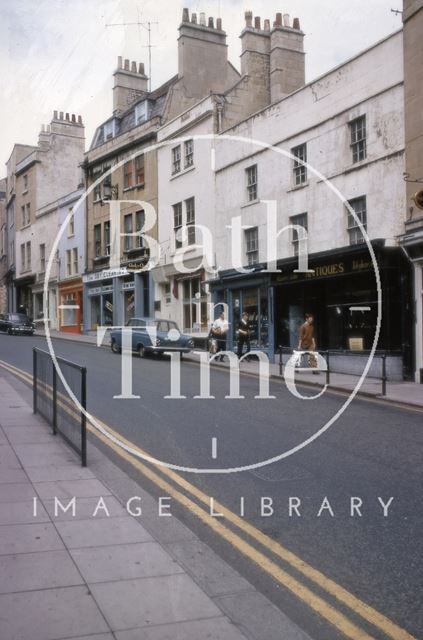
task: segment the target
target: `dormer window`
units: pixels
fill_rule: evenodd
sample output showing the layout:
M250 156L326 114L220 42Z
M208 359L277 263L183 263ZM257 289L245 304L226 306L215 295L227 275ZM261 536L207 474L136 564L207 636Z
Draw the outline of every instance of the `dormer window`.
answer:
M149 105L148 100L144 100L136 105L135 108L135 119L136 125L142 124L144 122L148 120L149 114Z
M106 141L112 139L116 134L116 120L114 119L107 122L104 125L104 140Z

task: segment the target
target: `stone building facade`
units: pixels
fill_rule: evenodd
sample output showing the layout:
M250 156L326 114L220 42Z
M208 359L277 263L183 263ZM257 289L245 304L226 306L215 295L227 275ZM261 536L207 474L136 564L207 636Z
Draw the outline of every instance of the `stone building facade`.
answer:
M0 180L0 314L3 314L7 312L7 295L6 274L8 270L7 255L7 220L6 197L6 178Z
M398 243L405 219L403 98L403 35L400 31L222 133L244 139L236 145L221 134L215 143L215 239L216 263L220 268L217 276L209 282L214 303L227 303L230 323L229 349L235 345L237 320L243 311L248 312L253 330L253 346L273 355L280 347L295 348L298 342L298 329L305 312L315 313L317 343L321 349L330 349L338 355L337 366L349 371L361 371L373 343L377 325L377 280L369 251L357 222L357 217L367 232L379 270L382 293L382 317L378 350L389 354L389 375L395 379L411 373L410 325L411 311L411 278L409 265ZM292 225L305 229L310 273L298 273L299 232ZM235 244L241 248L242 267L250 273L240 273L234 266L234 245L228 229L238 217L243 225ZM265 272L272 238L277 238L274 273ZM276 225L269 239L269 214L274 214ZM380 374L380 360L375 359L372 372ZM342 200L347 201L356 213L355 219ZM260 143L275 145L276 151L268 149ZM327 178L338 195L324 183Z
M13 284L15 300L12 307L26 311L36 322L44 320L44 285L45 269L58 228L57 208L54 203L60 196L73 190L80 180L79 164L83 155L85 140L82 119L72 114L55 111L51 123L41 128L37 147L28 148L25 154L22 145L16 145L9 163L7 180L11 187L14 228L14 271ZM45 303L51 328L57 328L57 260L54 260L49 283L49 300Z
M230 87L239 79L239 75L227 58L226 34L222 29L221 21L191 14L184 8L178 39L178 74L152 92L148 92L148 82L143 65L118 58L118 67L114 74L113 103L113 116L97 129L90 149L85 156L84 167L88 192L86 200L87 218L87 267L84 276L84 330L89 331L100 325L121 325L134 316L154 315L154 290L151 272L145 263L154 261L154 248L140 235L143 229L152 239L157 241L157 224L150 225L147 218L153 211L157 219L158 198L157 151L148 149L156 143L159 128L215 90L223 90ZM121 238L113 245L110 208L114 199L120 201L120 216L114 227L120 226Z
M412 265L414 290L413 294L414 302L413 334L411 342L414 347L414 358L413 369L416 382L423 382L423 37L423 0L404 0L403 11L404 57L404 96L406 179L407 192L404 234L401 239L402 245Z

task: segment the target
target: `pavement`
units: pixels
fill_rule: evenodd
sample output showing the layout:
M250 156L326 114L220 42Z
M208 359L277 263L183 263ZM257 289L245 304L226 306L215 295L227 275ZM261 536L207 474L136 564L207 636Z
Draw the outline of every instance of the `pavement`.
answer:
M413 407L423 407L423 385L408 381L402 381L398 382L388 381L386 385L386 394L382 396L382 382L380 378L366 377L357 394L358 396L371 397L387 403ZM351 393L356 387L359 381L359 376L330 372L329 389L346 393ZM74 334L50 330L51 338L74 342L91 344L96 344L97 339L95 335ZM319 376L313 375L312 371L301 371L296 374L296 381L307 386L316 387L322 387L326 379L326 374L322 372ZM243 372L258 376L258 361L251 362L243 362L241 366ZM270 363L270 377L284 379L280 374L279 364ZM199 362L199 356L194 353L185 356L184 358ZM228 362L217 362L214 366L229 367ZM109 348L109 339L106 335L102 346ZM38 330L35 335L43 336L46 334L42 331Z
M73 638L84 640L309 640L311 639L248 582L220 558L175 517L160 517L157 501L90 442L89 468L81 468L78 458L38 415L32 413L28 388L9 374L1 374L0 382L0 640L61 640ZM142 504L142 514L138 517L131 516L126 507L128 496L138 498L133 508ZM75 512L70 501L75 497ZM58 502L65 507L70 505L65 513Z

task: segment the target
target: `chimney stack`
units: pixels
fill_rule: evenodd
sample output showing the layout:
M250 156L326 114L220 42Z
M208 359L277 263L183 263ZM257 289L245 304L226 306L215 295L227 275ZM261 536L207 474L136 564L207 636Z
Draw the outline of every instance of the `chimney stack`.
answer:
M221 18L217 18L216 25L217 30L222 30L222 20Z
M118 56L118 61L117 68L114 73L113 102L113 113L116 114L123 112L136 100L148 91L148 79L145 74L144 65L128 59L123 60L122 56Z
M264 30L261 29L261 17L255 16L253 25L253 15L251 11L245 11L245 27L241 34L242 49L241 58L241 74L248 76L253 80L250 91L255 93L251 112L256 111L267 106L270 102L270 24L268 20L264 20Z
M304 33L301 31L299 19L295 18L291 27L289 14L285 14L277 13L273 28L270 37L270 83L271 101L272 103L288 95L305 85L305 70Z

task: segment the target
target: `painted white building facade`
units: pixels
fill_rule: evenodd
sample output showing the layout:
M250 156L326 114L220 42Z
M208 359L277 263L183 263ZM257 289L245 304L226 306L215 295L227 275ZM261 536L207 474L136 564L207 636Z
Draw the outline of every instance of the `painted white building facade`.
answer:
M229 346L234 346L236 325L242 311L248 311L253 329L253 345L272 354L280 347L294 348L298 341L298 330L305 312L315 313L317 341L321 348L347 353L362 351L363 358L373 345L377 315L377 282L370 255L360 230L341 198L350 202L364 226L374 249L381 279L383 318L378 348L390 354L389 367L391 376L401 377L408 365L409 353L405 353L410 298L408 265L397 245L405 220L404 152L402 32L397 32L321 77L228 130L218 140L215 151L216 177L215 228L216 264L220 267L219 276L210 284L214 302L224 301L228 304L231 327ZM307 230L310 275L294 273L297 265L298 234L289 228L277 237L277 273L264 273L268 243L267 211L273 207L263 201L275 202L277 221L272 237L288 225L299 224ZM242 264L252 272L242 275L234 270L231 235L226 228L238 216L244 228L234 246L241 246ZM308 169L289 154L307 160ZM276 151L261 147L260 143L275 145ZM234 144L226 135L245 139ZM324 176L341 196L325 185ZM350 311L358 307L367 311Z

